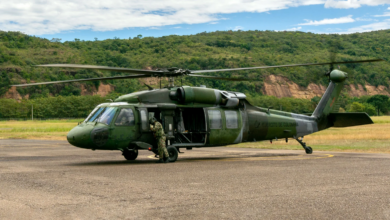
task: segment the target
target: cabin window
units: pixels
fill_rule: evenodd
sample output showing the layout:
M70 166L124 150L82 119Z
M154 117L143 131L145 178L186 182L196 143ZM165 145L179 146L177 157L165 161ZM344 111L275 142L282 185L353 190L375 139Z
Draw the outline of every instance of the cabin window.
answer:
M235 111L225 111L226 124L226 128L231 129L237 129L238 127L238 119L237 112Z
M123 110L122 108L115 122L115 125L118 126L134 126L135 124L134 115L132 109L124 108Z
M145 109L141 109L140 111L141 121L141 127L143 131L147 131L150 130L149 127L148 119L146 110Z
M208 110L208 114L210 123L210 129L222 129L222 121L221 112L218 110Z

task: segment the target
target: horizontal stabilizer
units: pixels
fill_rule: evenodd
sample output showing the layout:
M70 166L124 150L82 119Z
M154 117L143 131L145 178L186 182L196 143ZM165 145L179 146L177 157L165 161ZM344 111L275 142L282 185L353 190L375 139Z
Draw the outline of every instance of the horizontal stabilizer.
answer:
M360 125L373 124L373 122L367 113L362 113L358 112L360 113L330 113L328 117L329 120L333 123L333 127L345 127L356 126Z

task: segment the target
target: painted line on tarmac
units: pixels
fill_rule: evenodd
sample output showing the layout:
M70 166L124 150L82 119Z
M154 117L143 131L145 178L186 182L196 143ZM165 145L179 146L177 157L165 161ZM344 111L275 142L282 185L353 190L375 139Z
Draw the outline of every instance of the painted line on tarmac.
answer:
M309 155L279 156L266 156L264 157L260 156L240 157L235 157L217 158L219 157L211 158L182 158L185 160L178 160L181 161L211 161L215 160L222 161L249 161L270 160L302 160L319 159L330 158L335 156L331 154L317 154L315 155ZM158 159L153 155L151 155L147 158L154 159Z

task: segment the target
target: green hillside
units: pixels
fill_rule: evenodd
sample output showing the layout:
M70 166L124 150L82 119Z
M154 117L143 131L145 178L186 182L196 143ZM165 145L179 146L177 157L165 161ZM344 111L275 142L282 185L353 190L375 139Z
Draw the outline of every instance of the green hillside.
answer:
M374 32L344 35L333 35L298 32L250 31L223 31L186 36L168 36L157 38L140 36L127 39L113 39L101 41L82 41L78 39L61 43L56 39L49 40L26 35L16 32L0 32L0 96L9 89L8 85L26 82L32 82L61 80L118 75L123 73L65 69L36 68L32 66L37 64L60 63L67 63L101 65L117 67L140 68L152 68L177 67L194 70L289 64L300 63L330 62L329 51L337 51L337 61L382 58L387 61L374 63L342 65L340 69L347 69L352 76L348 81L353 84L365 84L389 86L390 68L388 61L390 57L390 29ZM327 71L328 66L301 67L246 71L231 73L218 73L224 76L234 76L243 75L258 80L250 82L235 82L217 81L187 77L183 79L183 84L190 85L197 85L204 84L208 86L225 90L234 90L256 95L261 93L264 77L270 74L282 75L302 86L306 86L312 82L318 84L327 84L327 79L320 76ZM81 91L79 83L35 87L17 88L22 95L30 94L30 98L46 97L50 94L64 96L79 95ZM122 94L146 88L135 79L127 80L108 81L115 86L115 92ZM98 85L100 82L84 83L88 89ZM176 83L180 84L178 78Z

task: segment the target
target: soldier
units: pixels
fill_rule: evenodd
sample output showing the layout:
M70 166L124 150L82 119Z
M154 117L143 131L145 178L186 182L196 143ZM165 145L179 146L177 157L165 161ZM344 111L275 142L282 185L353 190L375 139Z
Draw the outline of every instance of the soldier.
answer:
M165 141L166 141L166 137L161 123L157 121L153 116L149 121L151 130L153 131L154 135L157 140L158 149L159 157L159 161L156 163L167 163L168 161L169 155L167 151ZM165 155L165 159L164 157Z

